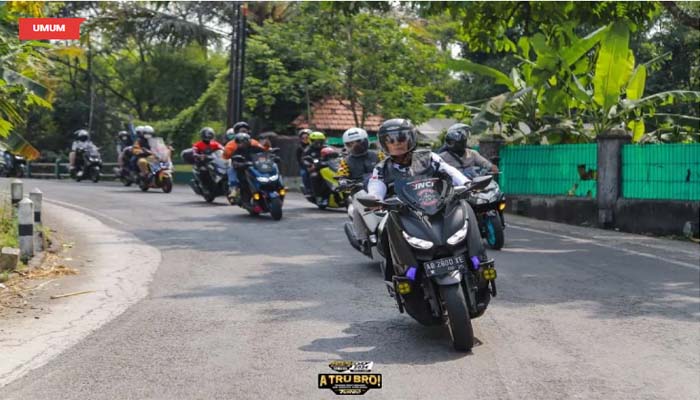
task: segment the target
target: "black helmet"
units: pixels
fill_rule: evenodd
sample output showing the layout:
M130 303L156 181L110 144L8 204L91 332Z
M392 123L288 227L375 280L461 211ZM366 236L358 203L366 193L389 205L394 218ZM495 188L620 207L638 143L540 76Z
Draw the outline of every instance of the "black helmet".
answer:
M233 129L235 133L237 133L243 128L247 129L248 132L250 132L250 128L247 122L243 121L241 121L234 124Z
M215 135L215 133L213 129L209 127L206 127L202 129L201 128L200 135L201 140L207 143L214 139Z
M77 140L85 142L85 141L89 140L89 138L90 136L88 131L84 129L81 129L74 132L74 136L78 139Z
M391 153L387 147L387 141L397 141L401 142L406 141L408 142L407 151L405 154L411 152L416 148L417 142L417 131L411 121L407 119L396 118L385 121L381 126L378 132L378 141L384 153L393 156L402 156L403 154L391 154Z
M452 151L459 155L463 155L466 149L467 145L467 141L471 130L470 126L462 123L457 123L448 128L447 133L445 137L445 143L447 148Z
M239 132L234 137L235 143L240 144L244 143L249 144L251 139L249 133Z

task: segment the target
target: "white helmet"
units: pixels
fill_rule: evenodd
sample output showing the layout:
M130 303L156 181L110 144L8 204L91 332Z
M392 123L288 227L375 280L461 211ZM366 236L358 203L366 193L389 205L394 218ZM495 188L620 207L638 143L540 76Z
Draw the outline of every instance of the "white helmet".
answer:
M368 140L368 134L363 128L354 127L349 129L344 132L342 137L344 145L347 145L348 143L360 140Z

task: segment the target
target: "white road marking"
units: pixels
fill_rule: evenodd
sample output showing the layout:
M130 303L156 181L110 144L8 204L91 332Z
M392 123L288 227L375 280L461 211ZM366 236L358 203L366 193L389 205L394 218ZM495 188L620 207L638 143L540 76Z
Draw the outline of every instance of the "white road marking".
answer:
M653 259L680 266L691 268L696 270L700 270L700 265L688 263L658 256L651 254L622 248L618 246L606 244L587 239L578 238L566 235L554 233L512 224L507 226L525 231L537 233L541 234L570 240L576 243L589 244L609 249L620 251L629 254ZM698 262L700 263L700 258Z
M107 215L98 211L87 208L70 203L65 202L53 199L44 199L44 201L66 207L85 212L92 215L101 217L121 225L128 226L129 224L123 221L113 217Z

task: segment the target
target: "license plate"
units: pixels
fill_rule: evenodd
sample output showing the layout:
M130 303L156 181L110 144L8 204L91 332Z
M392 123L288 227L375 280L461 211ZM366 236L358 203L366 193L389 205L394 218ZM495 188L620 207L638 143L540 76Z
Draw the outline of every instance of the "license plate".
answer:
M455 256L431 261L426 262L423 264L427 276L430 277L437 275L443 275L454 271L460 269L464 265L466 260L464 255Z

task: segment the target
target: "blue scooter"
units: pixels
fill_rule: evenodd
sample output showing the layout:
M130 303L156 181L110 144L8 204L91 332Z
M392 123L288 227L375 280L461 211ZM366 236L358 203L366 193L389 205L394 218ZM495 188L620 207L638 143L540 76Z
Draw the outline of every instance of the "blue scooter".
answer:
M243 177L248 185L241 185L241 198L238 204L252 215L256 215L269 212L274 220L280 220L282 217L282 206L286 193L286 189L283 184L276 162L279 161L279 157L274 154L277 149L271 149L271 151L252 154L250 162L240 155L233 155L232 161L244 166Z

